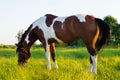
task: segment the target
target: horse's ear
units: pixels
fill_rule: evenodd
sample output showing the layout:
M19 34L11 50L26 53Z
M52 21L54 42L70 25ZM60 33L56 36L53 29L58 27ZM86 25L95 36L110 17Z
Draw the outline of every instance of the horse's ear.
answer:
M15 44L18 48L18 44L16 43Z

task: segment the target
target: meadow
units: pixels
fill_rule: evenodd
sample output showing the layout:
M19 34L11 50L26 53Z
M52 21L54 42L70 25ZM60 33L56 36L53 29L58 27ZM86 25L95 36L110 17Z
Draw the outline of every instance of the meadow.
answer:
M47 70L46 67L46 61L44 52L43 48L32 48L31 51L32 55L30 59L29 63L26 64L22 66L17 65L17 55L15 51L15 49L0 49L0 80L120 80L120 49L116 48L106 48L100 51L98 58L97 74L90 73L88 72L89 62L89 54L86 49L87 48L58 48L60 47L56 48L57 61L58 63L59 69L55 70L54 71L52 59L51 60L52 69L51 70Z

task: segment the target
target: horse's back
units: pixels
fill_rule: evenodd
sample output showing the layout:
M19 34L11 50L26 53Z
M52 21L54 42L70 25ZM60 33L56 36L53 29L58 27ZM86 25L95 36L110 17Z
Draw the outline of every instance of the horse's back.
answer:
M96 28L96 23L95 25L94 17L89 15L84 15L80 14L64 17L59 17L55 15L50 14L46 14L46 15L40 18L33 23L35 25L33 26L38 26L41 30L42 28L42 30L44 34L45 35L49 38L46 39L53 38L54 38L58 40L58 39L64 42L70 42L80 38L84 38L84 36L86 37L87 35L87 37L91 35L91 34L95 32ZM55 35L50 35L53 34ZM51 36L48 36L49 35Z

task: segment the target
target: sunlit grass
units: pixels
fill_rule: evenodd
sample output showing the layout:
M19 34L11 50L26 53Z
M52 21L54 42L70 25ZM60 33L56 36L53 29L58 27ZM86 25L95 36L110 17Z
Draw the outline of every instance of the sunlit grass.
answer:
M19 66L17 64L17 55L14 49L8 49L10 50L4 49L0 49L0 80L119 80L120 78L120 50L111 48L112 49L105 49L101 51L98 57L98 65L97 74L93 74L88 72L89 62L89 54L86 49L87 48L58 48L56 49L57 55L57 60L59 68L60 69L54 70L52 59L51 62L52 69L47 71L46 66L46 61L44 51L45 50L40 48L38 49L31 49L32 55L32 56L30 59L29 63L25 64L27 65Z

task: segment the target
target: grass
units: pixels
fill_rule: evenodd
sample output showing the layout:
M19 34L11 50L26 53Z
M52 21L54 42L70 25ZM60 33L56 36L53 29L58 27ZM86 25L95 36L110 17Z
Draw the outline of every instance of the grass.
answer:
M46 68L46 64L45 55L43 49L40 48L36 49L31 49L32 55L32 56L30 59L29 63L23 66L18 66L17 63L17 54L16 54L14 49L0 49L0 80L119 80L120 78L120 49L112 48L108 48L101 51L98 57L98 65L97 74L93 74L88 72L89 62L89 55L86 49L87 48L57 48L56 50L57 56L57 60L59 68L58 70L55 70L54 71L52 59L51 62L52 68L51 70L47 70Z

